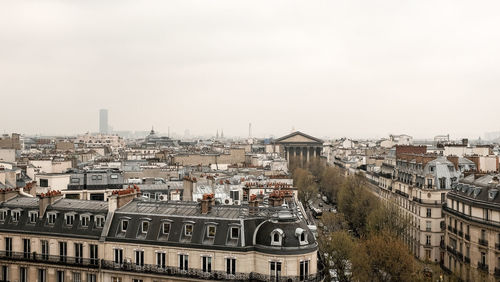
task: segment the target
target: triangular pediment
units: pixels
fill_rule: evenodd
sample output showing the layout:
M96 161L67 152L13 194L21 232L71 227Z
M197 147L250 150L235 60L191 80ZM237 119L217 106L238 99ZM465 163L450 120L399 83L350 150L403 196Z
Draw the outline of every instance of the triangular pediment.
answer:
M276 140L276 143L321 143L322 145L323 141L322 140L303 133L298 131L282 137Z

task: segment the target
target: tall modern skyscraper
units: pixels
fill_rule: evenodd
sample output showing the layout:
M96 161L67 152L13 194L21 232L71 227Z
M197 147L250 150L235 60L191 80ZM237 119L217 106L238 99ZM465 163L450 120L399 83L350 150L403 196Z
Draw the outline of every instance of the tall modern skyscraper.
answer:
M106 109L102 109L100 110L99 119L99 133L104 134L108 134L108 110Z

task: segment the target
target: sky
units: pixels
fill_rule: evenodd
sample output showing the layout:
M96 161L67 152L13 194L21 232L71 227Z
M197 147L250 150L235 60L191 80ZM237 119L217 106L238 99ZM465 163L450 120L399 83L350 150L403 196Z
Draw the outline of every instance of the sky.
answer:
M98 131L98 109L109 109L109 122L115 130L149 130L153 125L156 131L183 134L187 128L192 135L214 134L221 128L226 136L248 136L248 124L252 123L253 136L281 136L297 130L320 137L380 138L392 134L409 134L417 138L430 138L439 134L450 134L452 138L478 137L489 131L500 131L499 115L500 93L500 1L427 0L411 1L405 0L253 1L148 1L78 0L40 1L0 0L0 133L49 134L73 134Z

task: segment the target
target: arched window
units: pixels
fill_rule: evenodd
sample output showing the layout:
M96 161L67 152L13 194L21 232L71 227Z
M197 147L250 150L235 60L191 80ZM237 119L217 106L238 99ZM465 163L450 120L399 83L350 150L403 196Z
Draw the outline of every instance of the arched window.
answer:
M279 228L274 230L271 233L271 245L276 246L281 246L282 244L282 240L284 236L284 232L280 229Z

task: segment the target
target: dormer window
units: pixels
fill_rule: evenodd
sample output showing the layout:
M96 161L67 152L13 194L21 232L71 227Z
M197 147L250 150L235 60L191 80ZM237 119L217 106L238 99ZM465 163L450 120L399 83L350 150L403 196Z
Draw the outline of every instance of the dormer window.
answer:
M66 213L65 218L66 225L73 225L75 216L74 214L67 214Z
M213 226L211 225L207 227L207 237L210 238L214 238L215 236L216 230L216 226Z
M142 221L141 228L141 232L145 234L147 234L149 227L149 221Z
M127 230L129 221L125 219L124 218L121 222L121 232L126 232Z
M18 222L20 218L21 211L17 210L15 211L13 211L12 214L12 221L14 222Z
M239 237L239 227L231 227L231 231L230 236L231 239L238 239Z
M282 244L282 237L284 236L284 232L280 229L279 228L274 230L271 233L271 245L276 246L281 246Z
M164 222L162 225L162 232L164 235L168 235L170 231L170 223Z
M295 230L295 234L299 240L299 244L302 245L304 245L308 243L307 238L307 234L304 229L300 228L298 228Z
M30 211L29 214L29 222L32 223L36 223L36 221L38 217L38 212L36 211Z
M57 218L57 214L53 212L47 214L48 222L50 224L55 224L56 218Z
M105 217L100 215L99 215L95 217L96 227L98 228L102 228L104 227Z
M186 224L185 227L185 233L184 231L185 236L192 236L193 229L193 225L191 224Z
M82 227L88 227L89 225L90 220L90 216L88 215L81 215L80 218L80 222Z
M110 177L112 179L118 179L118 175L116 174L111 174Z
M489 200L494 200L496 197L498 193L498 190L494 189L492 189L488 192L488 196Z
M0 221L5 221L5 220L7 216L7 210L3 209L4 210L0 210Z

